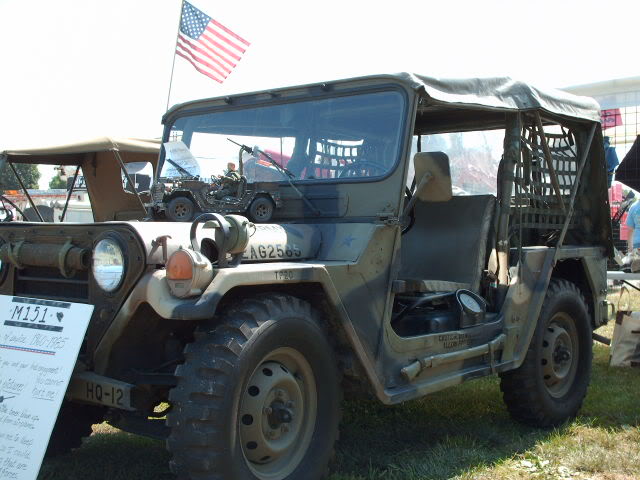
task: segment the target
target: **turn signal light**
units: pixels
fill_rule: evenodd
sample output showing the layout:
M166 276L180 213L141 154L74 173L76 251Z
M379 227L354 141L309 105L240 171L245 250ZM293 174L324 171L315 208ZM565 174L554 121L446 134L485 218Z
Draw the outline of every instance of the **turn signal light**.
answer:
M167 278L170 280L189 280L193 278L193 263L190 255L184 250L179 250L172 254L167 264L166 271L167 269Z
M214 275L212 264L205 256L200 253L190 249L183 249L181 248L173 253L168 260L166 267L166 280L173 295L180 298L190 297L200 295L211 282Z

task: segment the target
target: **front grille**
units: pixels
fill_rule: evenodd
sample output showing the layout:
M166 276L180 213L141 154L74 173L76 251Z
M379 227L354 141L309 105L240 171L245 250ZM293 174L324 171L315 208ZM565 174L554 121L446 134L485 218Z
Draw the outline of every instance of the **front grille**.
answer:
M89 297L89 288L88 271L77 271L74 276L67 278L63 277L58 268L40 267L27 267L16 271L15 282L15 295L20 296L27 296L55 300L64 300L81 303L88 303Z
M79 270L69 278L65 278L57 267L48 267L36 266L40 262L27 256L21 264L26 268L18 269L13 265L3 269L5 273L0 276L0 293L4 294L78 303L93 305L93 314L87 330L86 346L82 348L90 358L120 309L123 303L142 275L146 266L146 258L144 246L134 226L114 222L90 225L13 222L0 224L0 244L9 243L15 246L22 242L38 245L47 245L50 252L52 246L59 245L58 258L66 241L70 240L74 247L90 249L98 239L109 237L117 238L127 260L127 271L119 288L108 295L95 285L90 266L87 270Z

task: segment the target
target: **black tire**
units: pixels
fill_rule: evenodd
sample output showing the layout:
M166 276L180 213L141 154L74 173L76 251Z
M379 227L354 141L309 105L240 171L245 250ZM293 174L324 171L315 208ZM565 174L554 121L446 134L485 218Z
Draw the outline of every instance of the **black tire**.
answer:
M179 478L273 480L316 480L324 478L337 436L340 413L340 393L339 378L333 350L314 310L304 301L283 294L267 294L244 300L224 311L215 327L197 331L194 342L185 347L185 362L176 369L177 384L168 397L173 408L166 418L171 431L166 447L172 454L171 469ZM271 422L275 411L287 413L277 403L283 390L271 389L270 379L278 375L304 392L305 401L294 405L290 398L285 399L289 418L278 417L275 427ZM273 433L277 431L278 437L273 442L282 441L291 445L286 452L275 458L261 457L263 463L251 461L248 456L270 444ZM278 370L277 355L284 353L298 355L304 368L287 370L284 357ZM246 402L268 407L256 409ZM305 426L297 430L296 423Z
M529 425L547 428L557 426L576 416L586 395L590 379L592 360L592 330L589 312L584 297L576 285L565 280L553 279L550 283L532 340L523 363L519 368L501 374L501 387L503 398L512 417L518 421Z
M250 220L256 223L267 223L272 219L275 207L273 201L269 198L262 196L254 199L249 207L248 212Z
M195 210L195 206L192 200L183 196L175 197L168 203L165 214L169 220L177 222L186 222L192 220Z
M82 439L92 434L92 425L101 422L104 416L104 409L100 407L96 407L88 405L76 404L69 402L63 402L53 429L45 455L51 457L62 455L67 453L73 449L81 446Z

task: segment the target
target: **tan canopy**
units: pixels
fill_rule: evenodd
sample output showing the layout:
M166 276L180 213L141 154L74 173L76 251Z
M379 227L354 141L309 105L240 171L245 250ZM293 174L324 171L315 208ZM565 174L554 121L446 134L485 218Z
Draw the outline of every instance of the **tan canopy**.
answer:
M161 144L160 140L102 137L70 144L22 150L8 150L0 153L0 167L6 161L18 164L80 165L90 199L95 221L142 219L146 213L144 203L149 201L149 192L143 192L140 197L123 189L122 171L120 161L124 164L137 163L150 163L155 174Z
M8 150L0 153L0 156L6 156L7 160L16 163L63 165L78 165L83 162L87 154L114 151L149 154L157 156L160 149L161 141L153 139L99 137L93 139L67 144L45 147L26 149Z

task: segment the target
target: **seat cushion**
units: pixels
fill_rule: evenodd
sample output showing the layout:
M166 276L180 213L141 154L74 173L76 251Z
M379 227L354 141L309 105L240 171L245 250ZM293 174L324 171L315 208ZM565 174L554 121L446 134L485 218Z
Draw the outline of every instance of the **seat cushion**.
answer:
M472 196L454 196L449 202L417 202L414 209L415 221L409 230L402 236L401 253L402 266L399 279L422 280L450 282L469 285L472 291L478 292L483 271L486 263L488 240L490 235L495 203L495 197L491 195L476 195Z

